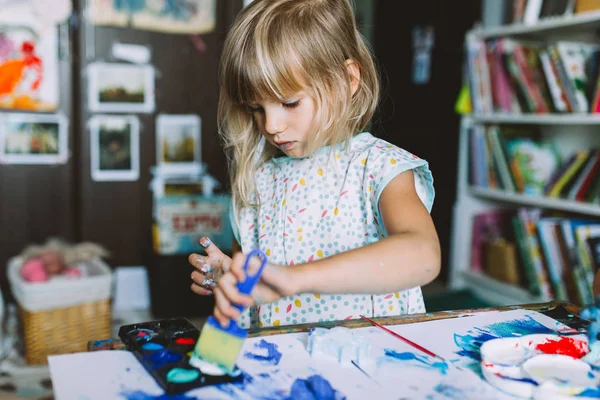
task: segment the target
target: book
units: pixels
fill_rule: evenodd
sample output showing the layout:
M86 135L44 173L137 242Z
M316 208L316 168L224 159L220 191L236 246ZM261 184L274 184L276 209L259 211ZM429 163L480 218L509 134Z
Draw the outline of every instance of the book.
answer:
M517 247L517 251L524 274L529 292L534 296L542 296L542 282L536 271L534 263L530 253L530 249L527 240L527 235L524 224L518 216L513 216L511 220L513 227Z
M581 150L576 152L576 155L574 160L547 193L548 196L556 198L560 197L561 192L568 183L578 172L582 168L590 153L590 150Z
M553 64L547 49L541 49L539 53L539 57L549 91L552 99L555 112L564 113L570 112L570 108L568 102L565 91L564 91L559 80L560 79Z
M600 268L600 237L589 237L586 241L590 255L591 264L593 268L594 277Z
M596 179L600 177L600 154L599 154L587 175L586 175L575 196L575 201L585 201L588 194L593 187L593 184Z
M596 148L590 152L590 155L584 166L566 195L566 197L572 200L576 200L576 196L579 191L588 177L592 172L596 164L597 164L600 153Z
M491 148L498 172L502 188L508 192L515 192L516 190L511 173L507 157L500 137L501 135L500 128L496 125L489 125L487 131L491 140L492 146Z
M540 18L554 17L567 15L572 14L575 4L575 0L544 0L541 9L540 14Z
M597 50L597 45L593 45L588 43L564 41L557 41L556 45L560 58L564 64L567 77L571 83L577 104L577 108L579 112L588 112L590 108L589 102L586 93L586 88L588 84L588 78L586 75L586 66L587 60L593 52Z
M536 195L540 196L544 194L544 187L558 167L559 163L559 157L553 142L539 141L529 137L516 137L507 139L507 145L513 174L518 182L517 187L519 191L525 194Z
M600 0L577 0L576 3L575 8L575 12L576 14L588 12L593 11L600 10Z
M560 219L557 218L541 218L536 224L543 255L548 267L551 284L558 300L568 301L567 289L564 279L564 272L566 268L563 263L558 242L554 233L554 228Z

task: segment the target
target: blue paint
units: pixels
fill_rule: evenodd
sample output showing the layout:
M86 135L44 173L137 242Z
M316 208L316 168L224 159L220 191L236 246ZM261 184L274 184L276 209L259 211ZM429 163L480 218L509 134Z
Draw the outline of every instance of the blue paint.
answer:
M594 389L589 388L591 389L587 389L575 396L578 397L583 397L596 398L600 398L600 388L592 388Z
M293 383L288 400L319 400L342 399L346 399L343 395L334 389L328 381L318 375L312 375L305 380L301 379L298 379Z
M434 390L442 395L447 398L455 400L463 400L469 398L462 390L450 385L446 384L439 384L433 388Z
M131 391L127 392L121 392L120 395L128 400L195 400L197 397L191 397L184 394L171 395L165 394L157 395L153 395L146 393L142 391Z
M480 348L482 344L489 340L504 337L519 337L531 334L551 334L556 332L533 319L530 315L525 317L526 318L496 323L480 328L475 328L470 330L464 335L454 334L454 342L460 350L456 354L465 357L470 361L474 361L467 364L466 366L476 372L481 376L481 370L480 363L481 359Z
M181 360L183 357L181 354L170 351L166 349L162 349L149 354L145 354L144 357L145 359L150 361L154 369L159 369L169 364L175 363Z
M263 339L259 342L253 346L257 349L264 349L267 351L267 355L261 354L257 354L249 352L246 352L244 356L249 359L251 359L269 363L277 366L281 359L282 355L278 350L278 346L276 344L268 342Z
M385 353L385 356L398 361L416 361L419 363L418 366L428 369L437 369L443 375L447 374L448 365L446 362L440 361L432 361L436 359L425 356L417 355L411 352L407 352L399 353L394 350L390 349L384 349Z
M515 378L507 376L502 375L498 375L500 378L511 381L521 382L534 385L534 386L538 386L538 383L535 381L531 379L527 378Z
M588 372L588 377L592 379L595 377L594 373L591 371Z
M163 345L156 343L148 342L150 343L144 343L146 344L142 345L142 349L150 351L154 351L163 349L164 347Z

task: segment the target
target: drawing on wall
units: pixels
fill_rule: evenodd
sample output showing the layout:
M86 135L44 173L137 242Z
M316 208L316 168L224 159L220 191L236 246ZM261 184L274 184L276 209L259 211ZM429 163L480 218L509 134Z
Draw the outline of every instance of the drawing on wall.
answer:
M41 30L32 14L19 9L12 12L0 12L0 108L12 110L23 110L43 112L53 111L57 109L59 99L58 70L58 33L56 27Z
M0 115L0 163L19 164L48 164L65 163L68 158L68 125L67 120L63 115L43 114L8 113Z
M161 114L156 118L157 156L157 164L162 172L173 173L192 173L198 169L198 166L201 161L201 119L196 115L169 115Z
M148 113L154 111L155 106L154 89L154 68L149 65L140 65L113 63L94 63L89 65L88 74L88 99L90 112L109 112Z
M99 115L90 118L91 142L91 172L93 181L136 181L139 177L139 122L136 116L117 116Z
M180 0L176 1L168 0L91 0L88 9L88 20L95 25L130 26L135 29L158 31L167 33L190 34L202 34L214 30L216 23L216 0Z

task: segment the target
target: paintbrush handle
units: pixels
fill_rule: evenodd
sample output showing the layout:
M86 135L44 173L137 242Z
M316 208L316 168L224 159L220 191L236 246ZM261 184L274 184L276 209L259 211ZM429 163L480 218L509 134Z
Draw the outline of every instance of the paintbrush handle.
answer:
M378 323L362 315L360 315L361 318L367 321L377 327L398 338L410 345L432 357L441 358L434 353L417 344L393 331Z
M255 285L258 281L267 262L267 257L260 249L255 249L247 254L243 268L246 278L243 282L238 282L237 287L240 293L248 295L251 293ZM260 258L261 264L258 270L254 275L250 275L248 271L250 259L255 256ZM235 307L242 311L243 307L240 305L235 305Z

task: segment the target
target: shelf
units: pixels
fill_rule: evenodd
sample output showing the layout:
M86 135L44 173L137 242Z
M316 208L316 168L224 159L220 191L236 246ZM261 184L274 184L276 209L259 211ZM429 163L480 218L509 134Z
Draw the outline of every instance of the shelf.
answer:
M472 115L472 119L476 122L480 123L513 124L525 124L548 125L600 125L600 114L515 114L490 114L488 115Z
M510 193L500 190L474 187L470 187L469 191L474 196L522 205L534 206L543 208L547 208L585 214L589 215L600 216L600 204L579 202L567 200L527 195L515 193Z
M489 38L501 36L534 36L545 35L549 33L566 32L589 32L600 28L600 10L573 15L547 18L540 21L533 25L515 24L485 29L481 29L477 34L483 38Z
M494 279L479 273L468 271L462 273L468 288L479 298L493 305L509 305L533 303L543 302L548 300L541 297L531 295L527 290Z

